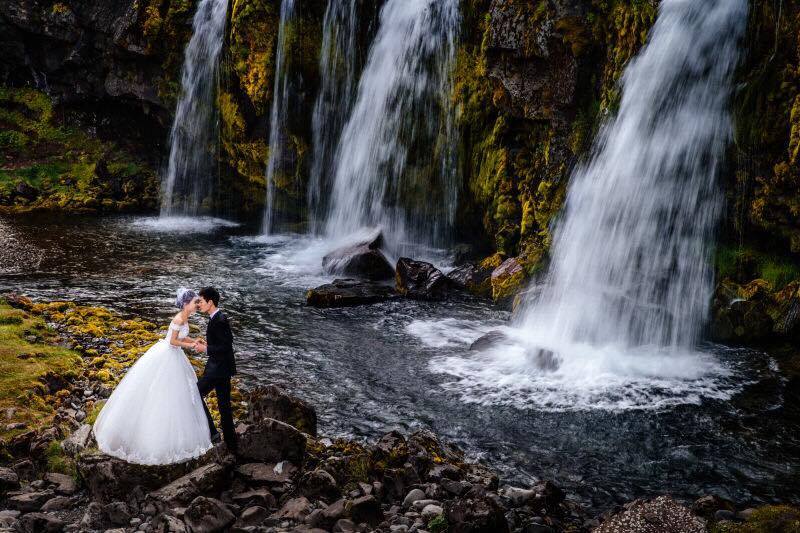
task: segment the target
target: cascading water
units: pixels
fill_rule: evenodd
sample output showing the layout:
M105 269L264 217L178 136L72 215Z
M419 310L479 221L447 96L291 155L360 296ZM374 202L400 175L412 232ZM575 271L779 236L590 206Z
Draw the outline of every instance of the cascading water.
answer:
M200 0L193 21L193 34L185 51L181 80L181 89L169 138L170 150L167 169L161 183L161 217L196 214L212 190L213 182L213 154L216 128L214 98L217 76L219 54L223 46L228 0Z
M325 231L328 237L339 238L355 233L365 227L382 226L387 247L396 250L408 242L431 246L443 237L452 224L455 212L457 183L453 164L452 107L449 102L451 74L460 19L457 0L388 0L381 12L379 28L358 86L357 97L336 152L336 164Z
M474 394L492 380L508 383L508 391L483 394L481 401L514 401L522 396L543 407L653 406L697 400L700 386L706 394L718 394L711 375L722 371L710 355L693 353L706 317L713 286L709 252L722 200L715 180L732 130L728 107L732 74L739 58L738 47L747 19L747 0L663 0L647 45L628 66L622 80L622 97L618 115L601 130L590 161L572 175L564 211L554 233L551 267L543 287L536 297L529 297L515 326L507 331L512 342L469 361L449 359L441 370L462 378L454 387L469 387Z
M312 134L313 156L308 192L308 203L311 228L314 233L320 230L320 223L325 221L327 209L327 202L330 192L336 147L347 119L352 108L355 95L357 60L358 54L357 43L358 17L356 0L329 0L323 22L323 35L320 58L320 89L314 108L312 120Z
M288 29L295 15L295 0L282 0L281 4L275 64L275 76L272 105L270 119L269 154L266 172L266 182L267 192L263 225L263 230L267 235L272 231L274 223L274 210L276 186L275 179L288 167L287 156L287 145L289 138L287 127L290 94L292 90L292 76L287 62L288 34Z

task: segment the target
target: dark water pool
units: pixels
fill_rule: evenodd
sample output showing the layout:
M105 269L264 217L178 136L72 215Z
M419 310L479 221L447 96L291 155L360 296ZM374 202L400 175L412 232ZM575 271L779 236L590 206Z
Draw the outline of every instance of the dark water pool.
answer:
M744 504L800 500L800 399L796 383L782 376L769 354L714 346L705 347L730 372L723 395L700 395L687 403L660 409L615 409L545 410L518 402L479 401L453 387L453 378L436 363L449 357L469 358L469 342L508 321L509 315L486 302L465 297L441 303L403 302L341 310L317 310L304 306L304 290L332 279L318 270L325 243L302 237L253 238L247 229L208 221L171 224L169 232L151 219L115 218L98 219L25 217L0 219L0 292L16 291L37 299L71 299L166 323L172 311L170 303L176 287L212 284L223 290L223 306L234 321L238 361L245 385L279 382L317 405L322 433L371 438L391 429L429 428L494 466L510 484L550 478L599 510L634 497L666 493L689 499L712 492Z

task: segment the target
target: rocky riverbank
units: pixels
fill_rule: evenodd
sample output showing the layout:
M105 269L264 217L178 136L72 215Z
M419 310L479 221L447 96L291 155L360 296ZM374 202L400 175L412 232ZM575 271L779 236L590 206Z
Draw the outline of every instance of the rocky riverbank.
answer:
M509 487L486 465L469 461L461 451L424 430L408 435L393 431L370 443L320 436L314 407L274 386L255 389L236 398L240 454L234 458L221 445L195 461L166 467L140 467L105 456L94 448L90 428L94 417L124 370L160 335L153 324L137 319L125 319L105 309L82 306L67 302L37 303L20 296L8 296L0 311L0 356L20 366L27 361L48 361L18 376L16 396L7 394L3 406L6 419L0 449L0 531L376 531L413 532L690 531L796 531L800 513L791 507L775 506L745 510L714 496L703 497L688 508L666 496L647 501L639 500L596 516L553 483L545 480L531 487Z

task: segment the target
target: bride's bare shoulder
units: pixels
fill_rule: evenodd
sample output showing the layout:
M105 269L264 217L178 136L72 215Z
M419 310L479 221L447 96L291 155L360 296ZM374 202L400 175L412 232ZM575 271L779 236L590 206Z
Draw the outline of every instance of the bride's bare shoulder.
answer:
M186 323L182 321L182 317L180 312L174 316L172 320L172 324L180 325L181 326L185 324Z

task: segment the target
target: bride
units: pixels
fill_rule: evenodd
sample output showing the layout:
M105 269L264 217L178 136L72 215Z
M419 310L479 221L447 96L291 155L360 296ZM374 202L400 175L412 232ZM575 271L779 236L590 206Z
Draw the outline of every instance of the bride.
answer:
M188 318L196 312L199 298L193 290L179 288L175 304L181 310L174 317L164 338L151 347L127 372L102 409L93 428L98 447L102 452L129 462L147 465L156 465L180 462L199 457L212 447L209 428L198 388L196 375L182 348L194 348L198 341L189 337Z

